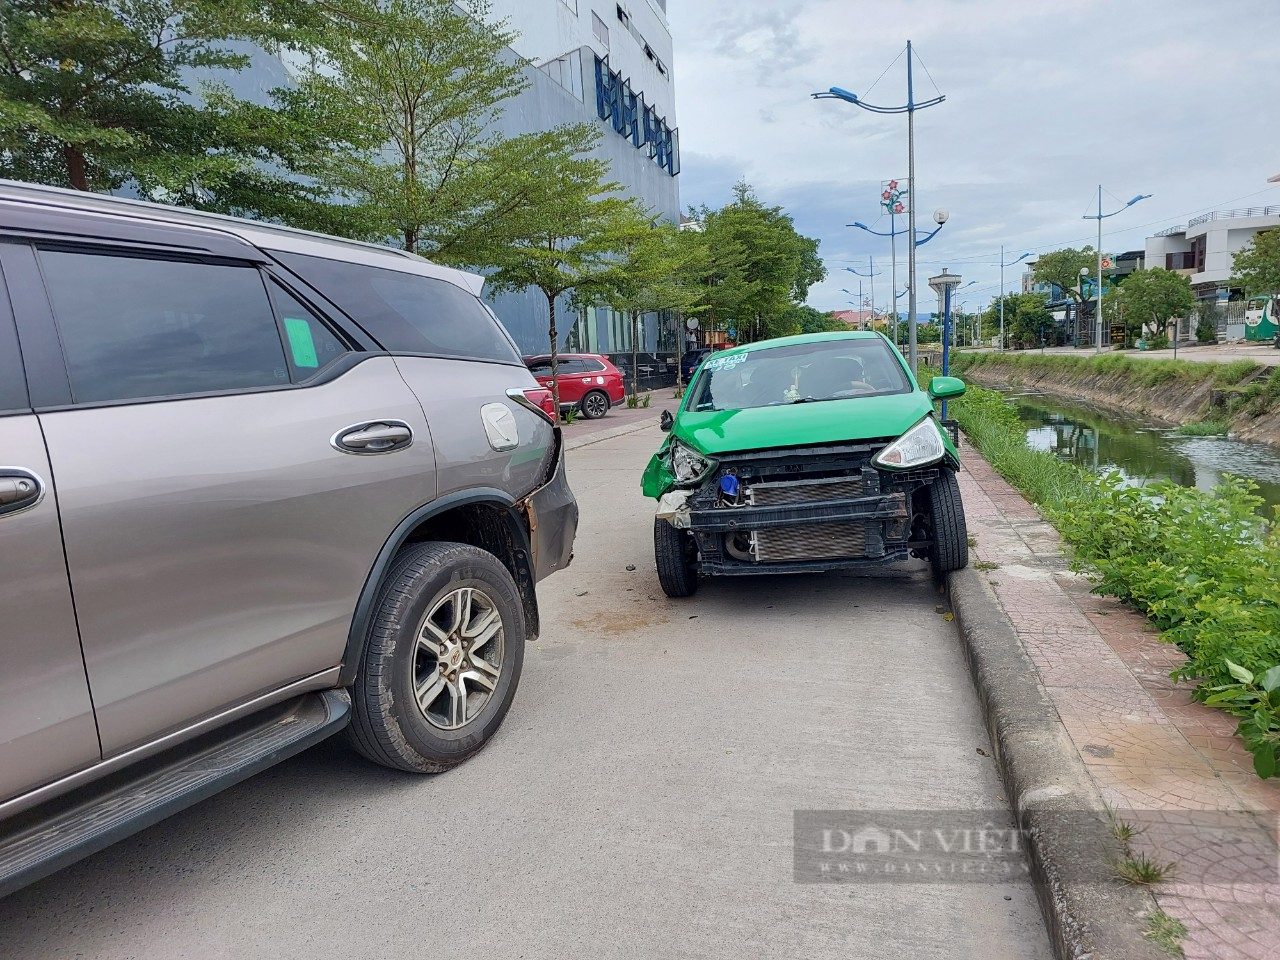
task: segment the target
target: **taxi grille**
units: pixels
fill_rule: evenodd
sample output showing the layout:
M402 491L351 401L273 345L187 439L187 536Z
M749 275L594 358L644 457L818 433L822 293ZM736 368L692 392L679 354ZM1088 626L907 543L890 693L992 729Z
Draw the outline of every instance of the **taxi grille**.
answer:
M866 552L865 522L854 521L763 529L754 534L754 554L757 561L765 563L863 556ZM851 498L862 496L862 477L845 478L753 484L750 489L750 504L762 506L808 503Z

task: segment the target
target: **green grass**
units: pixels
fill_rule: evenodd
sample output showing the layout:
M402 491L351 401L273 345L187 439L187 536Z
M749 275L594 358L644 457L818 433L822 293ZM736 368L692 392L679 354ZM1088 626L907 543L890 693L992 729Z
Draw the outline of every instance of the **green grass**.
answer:
M1189 422L1181 425L1173 432L1182 436L1205 436L1226 435L1229 430L1229 424L1222 420L1206 420L1197 422Z
M1214 382L1219 385L1231 385L1240 383L1261 369L1261 365L1251 360L1245 359L1241 359L1214 365Z
M1186 926L1180 921L1161 910L1156 910L1148 918L1143 937L1150 940L1171 956L1178 958L1185 957L1181 943L1188 933Z
M1176 869L1176 864L1158 861L1142 853L1137 853L1124 856L1111 861L1111 865L1118 878L1133 885L1150 885L1162 882L1172 876Z
M985 368L1004 371L1025 377L1041 377L1054 375L1072 379L1095 377L1114 377L1127 379L1140 386L1153 387L1177 383L1190 385L1210 380L1220 386L1237 385L1253 376L1260 366L1251 360L1238 360L1227 363L1215 363L1166 359L1156 360L1133 359L1118 352L1087 356L1045 355L1016 353L965 353L954 358L957 371Z
M1042 506L1054 506L1064 502L1069 493L1077 495L1086 473L1077 466L1059 461L1052 453L1030 449L1025 442L1024 429L1013 408L998 392L970 385L967 395L951 404L950 409L966 435L983 456L1007 481L1035 503Z

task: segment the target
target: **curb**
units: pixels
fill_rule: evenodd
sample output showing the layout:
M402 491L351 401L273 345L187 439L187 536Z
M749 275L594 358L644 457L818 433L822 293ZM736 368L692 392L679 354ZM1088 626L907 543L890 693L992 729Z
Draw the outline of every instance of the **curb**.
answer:
M580 448L584 446L612 439L659 425L659 418L651 418L616 427L594 432L581 437L571 437L566 440L564 446L566 451Z
M1024 835L1033 881L1055 957L1062 960L1167 960L1167 954L1141 935L1146 916L1157 908L1151 893L1117 880L1105 861L1120 850L1109 829L1100 796L1039 679L1039 674L989 585L977 571L969 568L948 574L946 584L969 669L976 688L1001 779L1016 820Z

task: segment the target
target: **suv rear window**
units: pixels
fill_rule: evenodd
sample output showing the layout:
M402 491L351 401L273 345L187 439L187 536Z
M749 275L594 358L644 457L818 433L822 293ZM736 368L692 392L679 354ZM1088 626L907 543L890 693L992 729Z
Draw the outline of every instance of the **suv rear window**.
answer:
M416 353L519 364L521 358L497 322L474 295L447 281L403 272L308 255L274 252L279 260L355 320L386 349L393 352Z
M259 271L251 267L49 250L42 250L40 256L56 317L75 402L80 403L193 394L289 384L290 376L276 320Z

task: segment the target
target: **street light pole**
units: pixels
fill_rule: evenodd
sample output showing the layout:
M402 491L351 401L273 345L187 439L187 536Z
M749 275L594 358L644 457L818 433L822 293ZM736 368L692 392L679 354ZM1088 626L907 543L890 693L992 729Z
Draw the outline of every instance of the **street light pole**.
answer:
M908 179L911 199L909 210L909 233L910 237L909 260L909 354L912 373L916 372L917 360L915 257L916 240L915 209L918 192L915 176L914 125L914 112L939 104L946 99L941 93L930 99L917 103L914 98L913 50L912 43L908 40L906 49L907 59L907 104L889 107L871 104L858 98L855 94L837 87L832 87L827 91L811 95L816 99L841 99L874 113L887 114L907 113L908 119Z
M1000 288L1000 345L999 352L1003 353L1005 348L1005 326L1004 309L1005 305L1004 260L1004 247L1002 244L1000 257L1001 263Z
M916 207L918 196L915 172L914 130L914 117L912 45L908 39L907 46L907 78L908 98L907 102L908 130L908 181L910 188L908 212L909 216L909 300L908 306L909 344L909 364L914 376L917 369L916 288Z
M897 300L903 295L910 292L910 282L901 294L897 293L896 276L896 214L894 209L898 204L899 195L894 192L892 200L884 204L891 218L891 230L887 232L873 230L861 221L845 225L858 228L877 236L891 238L892 274L891 305L893 312L893 340L898 346L898 315ZM935 212L934 218L938 226L912 244L913 249L928 242L938 234L949 217L945 210L940 209ZM890 181L890 190L896 190L896 181ZM849 267L844 268L860 276L859 272ZM914 331L914 323L910 326Z
M1093 215L1084 215L1082 219L1096 219L1098 224L1097 233L1097 279L1095 321L1096 325L1096 353L1100 353L1102 349L1103 327L1102 305L1103 263L1103 257L1101 245L1102 235L1102 220L1116 215L1140 201L1153 195L1137 195L1125 203L1121 208L1106 214L1102 213L1102 185L1099 183L1097 197L1097 213ZM1086 272L1083 267L1082 273Z
M891 258L892 262L891 269L891 305L893 313L893 338L896 346L898 342L898 327L899 317L897 305L896 253L896 231L894 227L896 220L896 215L891 214Z
M1096 314L1095 318L1096 328L1096 346L1095 353L1100 353L1102 349L1103 326L1102 305L1102 289L1103 279L1102 275L1103 263L1103 257L1101 244L1102 238L1102 188L1101 183L1098 188L1097 246L1098 282L1096 293Z

